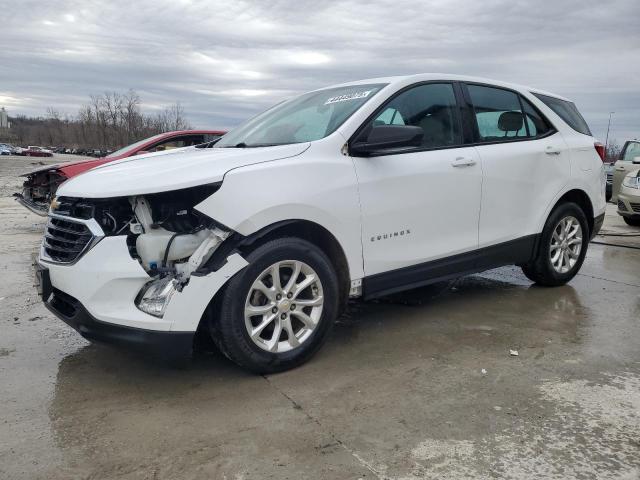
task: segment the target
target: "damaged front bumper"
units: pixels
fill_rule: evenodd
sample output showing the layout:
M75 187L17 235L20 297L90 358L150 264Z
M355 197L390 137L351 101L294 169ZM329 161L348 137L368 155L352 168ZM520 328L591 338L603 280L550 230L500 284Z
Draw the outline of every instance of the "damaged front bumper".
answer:
M32 212L40 216L45 216L46 218L49 208L49 204L34 201L29 198L22 193L14 193L13 195L17 202Z
M157 356L161 356L169 360L188 358L192 352L194 332L187 332L157 331L130 327L101 321L94 317L77 299L56 289L44 305L55 315L82 335L86 339L93 341L131 348Z
M193 273L181 291L174 291L164 308L164 314L160 317L143 312L136 304L140 293L152 278L129 253L125 236L104 237L74 264L61 264L47 260L46 256L40 255L36 262L36 268L46 270L47 287L43 292L43 300L49 310L88 339L118 344L126 344L166 353L182 355L190 351L194 335L209 303L218 290L234 275L248 264L237 252L228 256L225 263L216 270L205 274Z

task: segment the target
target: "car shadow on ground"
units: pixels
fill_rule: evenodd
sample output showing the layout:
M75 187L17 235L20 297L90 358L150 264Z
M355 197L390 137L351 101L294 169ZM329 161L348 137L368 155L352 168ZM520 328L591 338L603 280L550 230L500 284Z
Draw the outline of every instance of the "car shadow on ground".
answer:
M326 362L329 355L349 356L354 349L361 354L367 354L367 350L398 356L409 353L415 340L419 338L423 345L430 345L433 351L455 343L460 349L478 347L478 339L465 333L475 331L482 332L494 342L500 338L502 345L493 345L503 350L514 345L507 330L524 326L561 333L567 341L577 342L579 324L585 313L575 290L569 285L552 289L534 286L520 280L513 282L480 276L471 276L448 282L444 282L392 295L368 302L352 302L345 313L337 320L328 342L311 363ZM158 379L163 385L166 381L183 383L214 378L223 381L255 376L232 363L209 342L199 345L191 362L187 364L179 364L121 349L99 344L88 345L63 359L59 367L58 380L66 384L74 377L91 374L97 371L108 375L115 374L118 385L143 378L148 382ZM527 324L523 324L525 312ZM79 384L85 383L76 378Z

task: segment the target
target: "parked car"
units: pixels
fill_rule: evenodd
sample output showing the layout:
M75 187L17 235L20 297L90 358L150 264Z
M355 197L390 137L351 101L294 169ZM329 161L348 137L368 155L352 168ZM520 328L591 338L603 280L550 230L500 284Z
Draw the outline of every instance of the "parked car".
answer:
M0 155L11 155L13 154L13 150L11 146L7 144L4 144L0 143Z
M612 182L612 201L617 202L620 189L624 178L631 172L639 168L634 163L634 158L640 158L640 141L633 140L625 142L619 158L615 163L614 166Z
M2 144L6 147L8 147L11 152L12 155L20 155L22 150L21 148L8 143L7 143Z
M615 167L614 162L605 162L604 166L606 178L606 200L607 202L611 201L613 194L613 190L612 186Z
M605 209L605 189L601 149L572 101L535 89L470 77L425 74L412 76L371 79L312 91L277 105L240 126L209 148L183 150L171 155L152 154L136 160L101 166L64 183L53 202L36 269L43 300L51 311L90 340L145 345L165 354L181 355L191 351L196 333L210 335L227 357L254 372L277 372L304 363L319 349L349 297L368 299L503 265L519 264L527 277L540 285L555 286L569 282L582 266L590 240L601 227Z
M189 130L185 131L176 131L159 134L127 146L98 159L88 159L46 166L22 175L27 178L23 184L22 192L13 194L17 201L33 212L42 216L46 215L51 201L54 197L57 189L64 181L97 166L125 158L151 152L160 151L205 143L221 137L226 132L215 130ZM88 149L74 149L74 153L90 154ZM91 152L100 151L92 149Z
M42 157L52 157L53 153L52 151L43 147L35 146L29 146L25 149L22 149L20 154L25 156Z
M628 225L635 226L640 226L640 157L636 157L633 161L634 166L639 169L628 173L623 179L617 199L618 213Z

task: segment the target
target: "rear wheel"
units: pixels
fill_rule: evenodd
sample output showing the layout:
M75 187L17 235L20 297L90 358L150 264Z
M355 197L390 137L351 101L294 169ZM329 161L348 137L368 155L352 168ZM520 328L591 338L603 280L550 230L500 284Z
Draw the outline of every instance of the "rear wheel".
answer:
M550 215L542 232L536 257L530 262L522 267L524 274L531 280L541 285L548 286L557 286L565 284L577 274L584 260L589 240L589 231L586 217L582 209L576 203L564 203L557 207Z
M631 226L640 226L640 218L636 218L624 217L623 218L625 222L626 223Z
M308 360L320 347L328 335L338 311L338 280L330 261L318 247L306 241L295 238L284 238L271 241L257 248L246 257L249 265L230 280L223 292L219 305L219 314L212 324L212 337L225 355L233 361L257 373L270 373L290 369Z

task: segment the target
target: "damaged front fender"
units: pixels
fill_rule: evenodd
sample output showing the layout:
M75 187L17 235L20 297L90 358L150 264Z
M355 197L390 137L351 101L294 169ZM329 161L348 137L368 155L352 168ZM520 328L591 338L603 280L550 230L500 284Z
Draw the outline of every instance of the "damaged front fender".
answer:
M234 253L228 257L225 264L216 271L205 275L193 274L190 279L189 284L180 292L174 294L166 309L165 318L171 320L171 331L193 331L197 330L200 320L213 297L224 285L227 281L249 264L240 254Z

